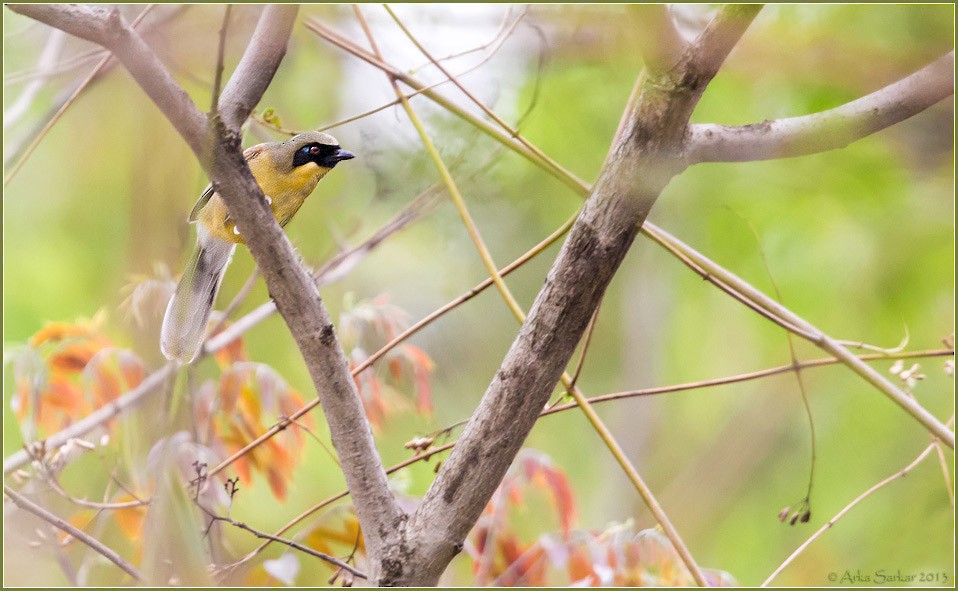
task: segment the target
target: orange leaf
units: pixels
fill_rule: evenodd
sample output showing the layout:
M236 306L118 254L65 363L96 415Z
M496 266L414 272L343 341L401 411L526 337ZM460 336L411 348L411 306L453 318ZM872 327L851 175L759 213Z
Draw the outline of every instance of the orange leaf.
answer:
M124 536L131 541L138 542L142 537L147 509L145 506L133 507L118 509L113 512L117 525ZM132 496L127 494L117 499L117 502L126 502L134 500Z

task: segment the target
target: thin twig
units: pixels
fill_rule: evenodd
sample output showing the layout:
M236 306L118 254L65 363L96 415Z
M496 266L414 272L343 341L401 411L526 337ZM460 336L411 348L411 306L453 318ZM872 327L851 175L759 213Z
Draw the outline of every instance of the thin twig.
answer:
M16 505L70 535L103 556L138 581L144 580L143 575L133 566L113 550L91 536L14 491L4 483L3 491Z
M810 461L806 495L799 505L810 511L815 471L817 460L817 440L814 419L809 399L802 376L799 359L796 350L793 333L786 330L785 334L791 362L794 368L794 374L808 422L810 435ZM743 215L733 209L733 213L741 219L749 229L757 245L760 257L767 276L771 284L777 301L783 304L783 297L771 271L771 267L765 252L760 235L754 225Z
M369 367L387 353L426 326L467 301L475 297L494 283L490 277L467 292L443 306L404 331L352 370L354 377ZM549 236L499 272L501 276L506 276L542 252L561 238L574 224L577 214L575 214ZM282 430L275 426L222 462L211 471L211 476L226 468L240 457ZM289 417L291 419L299 418L319 405L318 399L312 399ZM253 311L248 316L269 314L268 307L276 307L270 302ZM240 326L241 320L230 327L231 329Z
M229 321L229 319L235 311L245 300L254 287L259 276L258 267L254 267L249 276L240 289L228 305L224 308L218 321L209 332L210 335L217 335L226 325Z
M420 51L426 57L445 75L452 81L454 85L488 116L492 119L513 138L517 140L522 146L546 162L550 161L541 150L523 137L520 133L501 118L472 93L450 72L440 62L434 58L400 20L387 4L383 6L403 32ZM377 58L382 62L382 56L376 51Z
M518 16L509 23L509 17L513 7L512 5L507 5L501 22L495 34L491 40L472 48L450 54L435 61L440 62L444 62L459 58L483 50L494 45L493 53L510 37L527 13L529 7L523 6ZM433 64L432 59L410 69L410 73L416 73L424 68Z
M48 437L45 441L46 449L52 450L60 447L72 438L79 437L100 426L129 408L135 407L144 400L146 396L166 382L169 377L174 376L177 364L173 363L168 363L145 378L139 385L122 396L101 407L87 416L66 428ZM7 474L27 464L31 459L29 453L25 450L20 450L4 459L3 468L3 473Z
M10 104L3 114L3 128L6 129L18 120L29 108L38 94L44 87L53 74L55 63L61 51L67 36L62 30L55 29L50 33L37 61L37 68L40 74L31 81Z
M3 187L6 188L52 128L60 119L67 110L77 99L87 87L114 57L108 52L51 118L27 147L19 159L13 166L3 181ZM144 8L130 26L134 28L142 21L156 4L150 4Z
M211 524L214 522L224 522L250 533L258 538L275 542L280 543L322 560L365 580L369 580L366 574L345 562L337 558L304 545L292 540L288 540L275 535L268 534L255 529L245 523L234 520L230 517L217 515L204 507L199 503L195 504L204 511L211 520Z
M948 497L950 506L953 514L955 510L955 495L953 485L953 480L945 454L939 442L936 442L935 449L939 461L939 465L944 479L945 487Z
M224 59L226 39L228 31L229 22L232 6L230 3L225 6L225 11L221 28L219 32L219 38L217 54L217 59L211 99L210 114L211 118L216 116L218 112L221 87L224 68Z
M402 95L395 78L389 77L390 83L412 122L446 186L475 247L485 267L507 307L521 325L526 321L526 315L502 278L454 180L416 112ZM575 388L571 377L563 371L562 382L577 402L593 427L621 466L665 532L696 582L701 586L707 586L706 580L684 542L663 509L608 429L590 406L584 395ZM455 79L456 86L503 128L512 131L512 135L530 150L530 145ZM359 7L354 5L354 11L376 57L382 61L382 56ZM435 61L390 9L387 5L383 5L397 24L425 56ZM452 80L452 75L440 64L435 65Z
M367 239L352 249L334 256L312 274L317 286L326 285L339 279L358 264L362 259L391 236L406 228L432 210L440 199L435 184L421 193L408 205ZM213 331L211 336L204 346L202 354L207 355L226 346L250 329L277 311L275 302L270 300L245 315L220 333Z
M589 403L596 403L629 398L649 396L730 384L748 381L790 372L799 369L814 368L842 364L843 360L833 357L800 362L799 365L791 364L725 377L666 386L618 392L596 396L589 398ZM858 356L862 361L876 361L925 357L933 357L954 356L954 351L947 349L932 350L909 352L904 352L893 355L871 354ZM544 411L543 416L576 407L574 403L567 403Z
M794 366L789 364L757 371L720 378L675 385L614 393L589 397L588 402L593 404L629 398L656 395L704 388L754 380L794 371ZM892 355L869 354L860 356L861 359L869 361L931 357L954 357L953 349L935 349L922 351L902 352ZM310 516L339 500L350 496L347 489L312 506L283 526L275 535L281 535ZM404 461L387 468L387 474L392 474L415 463L428 460L435 455L451 450L456 442L452 442L436 447L431 447ZM840 364L841 360L833 357L801 362L801 369L821 367ZM573 402L545 410L541 413L543 417L577 408L577 403ZM266 542L232 566L237 566L249 561L270 543ZM467 421L461 421L435 433L448 432Z
M601 300L590 321L585 333L584 341L576 367L570 381L569 388L574 388L581 374L597 321L601 307Z
M59 482L54 474L47 472L46 477L46 481L54 492L73 503L84 507L101 510L115 510L132 508L146 506L151 503L151 499L143 500L135 500L124 502L102 502L90 501L86 499L81 499L72 495L65 490Z
M850 369L889 398L920 423L932 434L954 450L955 435L927 410L884 377L830 337L796 314L773 300L730 271L723 268L661 229L646 223L641 230L660 245L671 252L707 281L723 289L723 285L783 320L799 327L804 332L796 333L818 347L840 359Z
M896 480L904 477L935 449L937 442L927 446L921 454L907 466L872 486L858 496L814 533L801 545L762 583L761 587L767 587L773 580L817 539L830 529L850 511L872 494ZM954 421L954 414L946 423L950 427Z
M694 261L704 278L721 287L722 282L714 280L714 275L727 279L728 293L736 292L736 298L755 310L785 312L788 318L799 321L805 328L794 327L783 315L767 317L801 336L825 351L840 356L851 370L894 401L928 430L943 440L954 450L954 435L924 409L911 401L905 401L903 393L886 379L855 361L854 356L839 344L790 311L781 306L721 266L646 219L640 228L641 232L674 255L681 254L687 264ZM592 187L547 157L541 157L514 141L507 134L442 96L430 91L422 93L445 109L461 118L542 168L584 197L590 193ZM310 21L305 25L319 36L373 66L386 72L414 88L424 88L424 84L384 62L318 22Z

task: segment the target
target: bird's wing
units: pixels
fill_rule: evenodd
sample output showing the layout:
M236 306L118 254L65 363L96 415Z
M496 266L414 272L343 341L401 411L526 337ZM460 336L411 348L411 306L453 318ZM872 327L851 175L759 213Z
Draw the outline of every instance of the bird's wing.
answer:
M190 223L197 221L200 212L210 200L215 193L213 189L212 185L208 185L192 209L188 219ZM263 150L263 143L246 149L244 152L244 156L247 162L251 161L260 155Z

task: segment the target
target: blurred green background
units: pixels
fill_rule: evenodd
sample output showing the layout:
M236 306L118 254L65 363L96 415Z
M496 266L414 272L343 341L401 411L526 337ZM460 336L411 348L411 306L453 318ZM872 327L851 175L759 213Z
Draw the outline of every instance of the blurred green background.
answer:
M669 184L649 218L768 294L773 292L749 223L755 227L784 304L834 337L893 348L908 330L910 350L936 348L954 329L954 196L953 105L950 99L903 123L836 152L773 162L693 166ZM703 566L729 571L741 584L757 585L818 527L865 489L908 463L930 442L926 431L878 392L841 366L803 373L819 437L811 523L791 528L775 519L779 509L803 497L808 468L809 431L795 377L790 374L732 386L603 404L598 408ZM155 334L138 328L120 306L131 275L151 274L159 262L178 274L194 239L185 217L207 181L184 143L124 70L115 67L81 96L3 192L4 350L53 321L70 321L106 310L108 336L159 366ZM867 94L924 66L954 46L953 5L863 6L767 6L697 106L693 121L741 124L823 110ZM622 6L533 6L499 52L463 82L512 122L522 115L525 136L585 180L595 179L641 63L633 18ZM790 362L785 333L703 281L654 244L640 237L607 294L579 384L590 395L725 376ZM305 259L315 265L369 235L438 177L402 109L394 107L330 132L359 156L327 177L286 231ZM871 497L811 547L775 581L784 585L827 585L827 573L849 571L953 572L953 520L941 468L932 456L907 477ZM581 200L557 181L419 96L412 100L457 177L492 167L462 184L463 194L499 266L527 251L575 211ZM385 294L416 320L484 279L484 270L454 209L448 202L378 248L344 279L321 290L334 319L346 301ZM434 416L392 415L376 438L387 466L409 457L403 442L470 415L515 335L518 326L491 289L413 338L433 359ZM286 127L305 130L358 113L394 98L383 74L330 46L301 25L315 17L366 46L348 6L304 6L285 60L259 108L273 107ZM544 451L568 473L580 509L579 526L591 530L631 518L643 529L655 522L584 418L574 411L541 420L526 445ZM147 39L201 108L208 108L222 6L161 7L144 22L164 21ZM270 532L306 507L343 489L343 478L325 452L311 440L284 505L274 500L262 476L236 500L232 516ZM462 50L493 37L507 6L397 6L397 12L438 56ZM315 395L309 376L281 318L276 315L247 333L249 357L271 365L308 399ZM34 66L50 30L4 9L4 105L7 110L25 85L7 77ZM58 97L94 67L89 60L52 78L4 135L5 158L11 156ZM952 414L954 385L940 358L920 361L927 378L914 388L918 401L943 420ZM405 69L424 62L377 5L364 8L387 56ZM553 247L507 280L522 304L529 308L558 249ZM258 14L252 6L234 7L225 66L235 68ZM236 293L254 267L249 253L239 249L219 297L221 307ZM21 448L22 437L10 408L11 376L4 370L4 457ZM106 471L95 462L70 468L63 479L77 490L93 490ZM434 475L431 462L411 467L402 486L413 497L423 494ZM7 584L63 584L55 567L12 575ZM556 529L556 523L523 522L526 540ZM247 312L268 298L261 280L239 312ZM282 138L253 124L246 144ZM68 38L61 59L87 51L89 44ZM233 531L234 545L248 551L256 540ZM451 62L454 72L476 62L480 53ZM799 359L824 356L801 341ZM463 97L447 84L440 91L465 105ZM299 582L324 583L304 569ZM316 434L329 441L318 413ZM416 75L438 81L430 67ZM470 580L460 562L458 582ZM892 362L874 363L884 373Z

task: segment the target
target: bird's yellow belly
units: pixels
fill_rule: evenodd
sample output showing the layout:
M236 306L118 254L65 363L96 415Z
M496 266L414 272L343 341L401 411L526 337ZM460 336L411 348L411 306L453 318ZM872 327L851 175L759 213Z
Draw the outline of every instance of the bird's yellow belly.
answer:
M249 162L251 170L265 196L269 198L271 210L281 226L285 226L298 211L306 199L313 191L317 184L328 171L312 163L297 167L288 174L266 174L263 168L267 163L260 163L256 159ZM204 209L200 212L199 219L213 236L229 242L243 244L242 228L237 228L234 221L229 217L225 203L219 195L215 194Z

